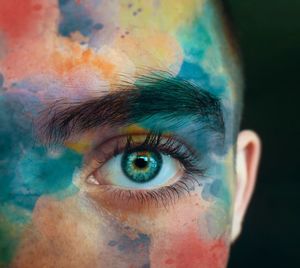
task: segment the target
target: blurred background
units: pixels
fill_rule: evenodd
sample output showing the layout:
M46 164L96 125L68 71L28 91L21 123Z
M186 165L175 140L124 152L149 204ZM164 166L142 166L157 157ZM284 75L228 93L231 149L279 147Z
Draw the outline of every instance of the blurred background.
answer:
M263 152L256 190L246 217L242 235L233 247L229 268L268 267L300 267L300 160L300 149L299 145L300 133L299 113L300 99L300 0L226 0L236 29L244 60L246 80L246 92L244 118L242 127L256 130L262 139L263 143Z

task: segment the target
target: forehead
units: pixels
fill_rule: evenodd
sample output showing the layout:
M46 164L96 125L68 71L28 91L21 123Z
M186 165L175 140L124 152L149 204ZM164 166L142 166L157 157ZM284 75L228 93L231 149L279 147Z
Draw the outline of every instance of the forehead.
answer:
M193 82L217 95L231 95L237 85L237 79L231 74L236 73L237 66L234 60L234 54L225 35L220 13L214 2L210 0L187 0L183 1L163 0L136 1L64 0L55 1L51 0L38 1L32 0L24 0L21 4L14 1L1 1L1 11L6 16L0 16L0 44L1 68L5 86L12 87L37 93L42 96L51 94L57 97L64 95L81 95L102 90L113 90L115 85L122 80L133 80L140 75L155 71L165 71Z

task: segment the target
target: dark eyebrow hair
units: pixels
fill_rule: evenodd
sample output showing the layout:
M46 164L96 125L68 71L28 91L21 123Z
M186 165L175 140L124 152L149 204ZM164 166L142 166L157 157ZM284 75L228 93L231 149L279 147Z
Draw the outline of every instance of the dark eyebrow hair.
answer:
M54 102L41 112L37 121L38 135L44 143L50 144L63 142L72 136L102 126L123 126L140 123L146 120L153 120L155 124L155 131L160 131L164 130L164 121L180 127L182 120L193 122L201 122L201 126L222 134L224 137L224 124L220 100L212 94L181 78L163 74L153 74L139 77L135 84L125 83L119 86L118 90L106 94L100 97L96 97L83 101L70 102L63 100L59 100Z

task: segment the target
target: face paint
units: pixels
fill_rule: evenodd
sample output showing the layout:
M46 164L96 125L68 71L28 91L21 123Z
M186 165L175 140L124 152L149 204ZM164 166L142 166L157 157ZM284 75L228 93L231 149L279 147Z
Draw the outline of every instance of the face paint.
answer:
M235 126L234 111L240 84L239 71L233 50L229 44L217 5L212 0L200 1L108 1L88 0L84 1L66 0L24 1L20 2L0 0L0 175L0 249L0 266L12 264L15 268L30 265L38 267L50 265L80 267L214 267L225 267L229 253L233 195L235 191L234 158ZM129 175L113 160L127 151L126 165L134 163L128 152L141 152L153 162L160 163L160 170L151 172L154 177L161 176L159 181L152 180L135 183L126 181ZM131 151L126 142L129 138L133 140ZM145 142L148 137L154 137L152 141ZM90 184L87 179L95 175Z

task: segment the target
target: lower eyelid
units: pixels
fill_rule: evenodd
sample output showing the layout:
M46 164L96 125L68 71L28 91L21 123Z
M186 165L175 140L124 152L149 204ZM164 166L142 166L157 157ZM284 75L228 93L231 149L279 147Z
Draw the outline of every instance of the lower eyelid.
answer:
M193 192L196 192L197 187L198 188L203 186L197 179L192 177L191 175L185 174L178 182L173 185L168 186L153 190L128 190L120 189L116 187L107 187L105 186L100 189L97 187L93 188L93 191L88 191L87 195L103 207L110 209L117 210L125 212L127 211L132 213L150 209L157 209L166 208L175 204L184 196L189 195Z

